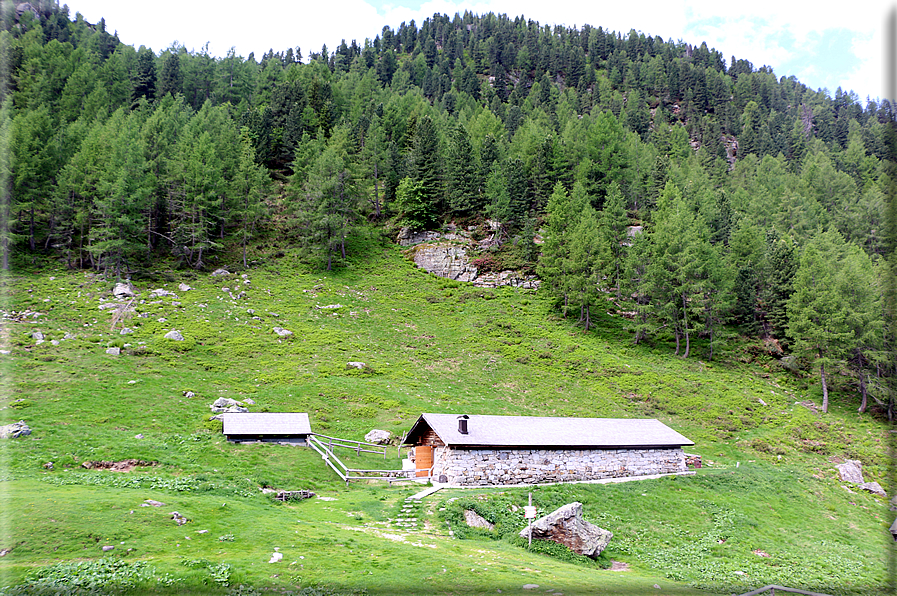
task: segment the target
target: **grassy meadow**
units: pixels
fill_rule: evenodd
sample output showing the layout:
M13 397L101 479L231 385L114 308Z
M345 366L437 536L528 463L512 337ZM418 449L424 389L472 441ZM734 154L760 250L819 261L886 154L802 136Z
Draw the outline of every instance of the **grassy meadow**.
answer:
M815 378L781 368L759 345L730 330L712 348L699 342L690 359L676 358L669 343L634 345L621 317L603 313L589 334L561 315L536 291L481 289L419 272L399 248L372 235L350 248L361 256L337 273L311 272L287 246L257 246L257 265L244 271L237 258L220 260L231 276L163 269L134 274L135 312L116 321L108 308L115 280L46 262L25 266L0 279L3 311L0 408L3 424L24 419L33 434L3 443L0 466L0 594L310 594L733 594L773 583L832 594L886 593L891 518L886 499L842 485L833 465L847 459L861 459L866 480L888 485L888 432L879 418L855 412L859 401L840 377L827 415L797 403L822 400ZM694 441L705 465L693 476L623 483L439 491L420 502L415 528L398 522L406 498L424 487L414 483L346 485L308 448L225 442L208 406L219 397L254 400L249 411L308 411L314 432L357 440L374 427L402 436L421 412L657 418ZM532 552L513 537L526 525L521 513L530 493L542 512L579 500L587 519L615 533L609 547L597 562L539 544ZM391 448L388 459L346 453L344 461L357 467L400 467L398 448ZM82 462L130 460L152 463L127 472L83 469ZM317 497L281 504L260 489L313 490ZM474 509L497 525L493 532L465 527L462 509ZM183 343L163 338L173 328L184 334ZM294 333L283 340L271 330L276 325ZM175 510L190 521L179 527L171 517ZM346 367L351 360L367 363L364 371ZM151 296L159 288L175 295ZM165 506L143 506L148 498Z

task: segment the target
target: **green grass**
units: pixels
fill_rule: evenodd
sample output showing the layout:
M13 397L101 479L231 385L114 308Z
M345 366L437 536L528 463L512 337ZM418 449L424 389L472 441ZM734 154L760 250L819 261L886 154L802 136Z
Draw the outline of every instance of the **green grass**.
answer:
M99 309L115 281L50 265L1 278L6 356L0 356L0 411L4 423L24 418L34 434L4 444L0 486L4 506L0 586L34 586L57 573L102 578L115 573L137 579L132 587L105 580L133 593L238 593L270 588L298 593L447 594L523 593L525 583L570 594L738 592L775 582L834 594L871 593L885 583L888 513L884 500L841 488L832 463L839 459L861 459L866 479L887 483L886 429L870 415L856 415L856 397L836 385L829 415L815 414L794 402L818 399L814 378L794 375L732 331L714 344L715 360L700 340L689 360L677 359L665 342L634 346L621 318L603 314L590 334L559 315L538 292L479 289L419 272L394 248L370 238L364 254L338 273L309 272L290 251L281 259L258 255L267 264L223 278L201 273L160 270L137 282L136 313L110 332L111 311ZM630 564L625 573L524 550L510 538L523 524L508 507L525 504L528 491L517 489L436 493L422 504L426 526L414 531L391 522L416 486L344 485L310 448L228 444L208 421L210 403L221 396L256 401L251 411L308 411L314 431L360 441L372 427L403 434L422 411L496 414L659 418L696 442L693 450L711 464L692 477L611 485L575 485L533 488L533 498L543 511L576 499L584 504L585 517L615 533L605 557ZM494 535L470 532L457 525L458 503L481 494L480 508L506 525ZM82 469L84 461L132 459L156 463L127 473ZM267 486L288 490L309 489L327 498L281 504L260 492ZM399 467L395 447L386 459L338 452L348 465L361 468ZM79 571L54 566L79 561L96 563ZM181 330L185 343L162 339L169 329ZM141 565L120 568L100 562L104 557ZM221 288L238 288L249 298L235 301ZM294 336L279 340L272 327L287 327ZM276 546L285 555L281 563L267 563ZM140 507L146 498L167 503L164 508ZM345 367L350 360L368 363L364 372ZM149 298L160 287L179 297ZM176 527L172 510L192 520ZM37 346L31 334L40 330L47 341ZM121 356L106 355L109 346L122 347ZM134 333L118 335L123 324Z

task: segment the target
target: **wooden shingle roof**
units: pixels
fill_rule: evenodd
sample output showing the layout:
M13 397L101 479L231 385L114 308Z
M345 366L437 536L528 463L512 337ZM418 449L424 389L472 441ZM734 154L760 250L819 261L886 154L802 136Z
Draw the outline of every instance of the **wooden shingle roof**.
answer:
M223 417L223 433L228 436L237 435L307 435L311 433L308 413L225 413Z
M687 438L655 419L621 419L469 415L467 421L468 435L459 432L458 415L423 413L413 426L405 440L405 444L415 444L416 438L432 429L447 446L464 447L556 448L563 447L586 448L631 448L678 447L695 444Z

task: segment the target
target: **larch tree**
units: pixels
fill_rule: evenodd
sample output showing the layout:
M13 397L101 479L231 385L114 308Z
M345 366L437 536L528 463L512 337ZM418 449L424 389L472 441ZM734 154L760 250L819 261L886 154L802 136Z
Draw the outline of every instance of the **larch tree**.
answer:
M843 265L846 247L843 238L836 230L828 230L813 237L801 255L798 268L794 278L794 291L787 304L788 322L788 335L793 339L793 352L809 360L818 369L823 396L822 410L827 413L829 402L828 380L825 373L843 360L849 351L852 334L849 323L851 308L844 298L840 269Z

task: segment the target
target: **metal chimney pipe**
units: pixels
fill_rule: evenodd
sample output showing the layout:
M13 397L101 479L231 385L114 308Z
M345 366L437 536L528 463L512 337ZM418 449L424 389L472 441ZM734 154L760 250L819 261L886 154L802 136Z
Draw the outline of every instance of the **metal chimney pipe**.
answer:
M468 422L469 416L463 415L458 417L458 424L459 422L458 430L460 434L468 434Z

